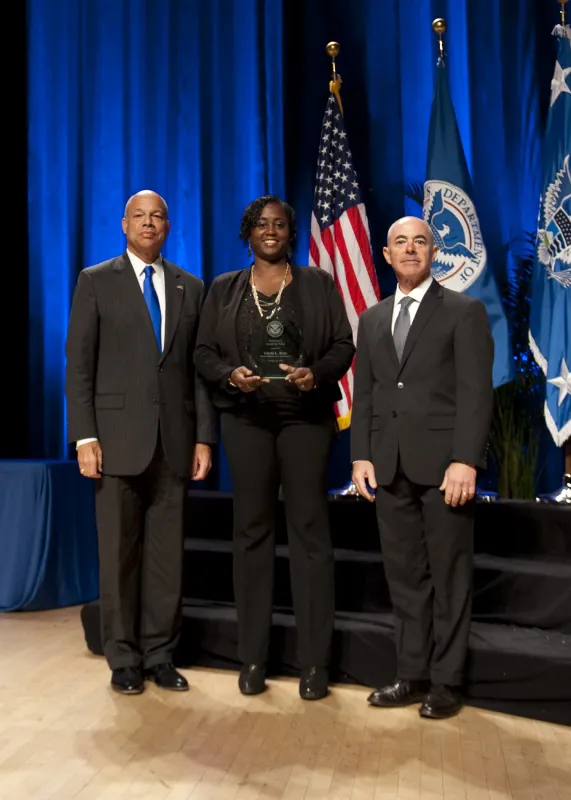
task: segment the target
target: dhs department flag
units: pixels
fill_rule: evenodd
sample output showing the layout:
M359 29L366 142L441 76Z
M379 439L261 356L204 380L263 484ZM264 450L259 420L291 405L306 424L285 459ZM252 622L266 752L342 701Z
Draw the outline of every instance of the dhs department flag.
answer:
M571 114L571 27L557 25L552 33L558 38L558 55L551 87L551 97L544 148L544 178L540 207L535 264L533 278L529 341L535 358L546 377L546 396L544 410L546 424L557 446L562 446L571 435Z
M443 59L439 58L430 121L426 177L424 188L424 219L430 226L438 249L432 268L433 277L443 286L456 291L463 292L482 301L486 307L495 344L493 383L495 388L513 379L514 368L506 318L493 272L488 260L477 214L472 199L473 191L450 93Z

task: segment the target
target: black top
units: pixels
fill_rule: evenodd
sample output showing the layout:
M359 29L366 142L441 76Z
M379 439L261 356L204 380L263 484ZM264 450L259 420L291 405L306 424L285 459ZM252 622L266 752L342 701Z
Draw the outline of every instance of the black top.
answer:
M247 409L256 414L270 414L281 419L306 419L303 393L285 380L273 379L254 392L245 396ZM259 374L252 354L256 349L256 342L266 339L266 328L268 324L268 313L264 313L263 320L255 303L252 289L249 285L240 305L236 320L236 336L242 364L251 369L255 374ZM279 308L272 316L272 320L281 322L285 330L285 335L298 344L301 351L300 360L303 361L303 325L301 304L298 295L296 283L292 282L283 291ZM267 296L258 291L260 301L271 302L276 299L277 293Z
M294 291L298 299L303 331L305 366L310 367L317 382L317 389L299 394L305 405L332 414L333 403L341 397L338 383L350 367L354 353L352 334L343 302L330 275L320 268L292 265L292 282L286 291ZM203 305L194 356L198 372L208 384L215 404L220 409L237 408L248 405L252 393L244 393L230 386L228 380L233 370L243 364L237 339L237 321L240 308L249 290L249 268L220 275L213 281Z

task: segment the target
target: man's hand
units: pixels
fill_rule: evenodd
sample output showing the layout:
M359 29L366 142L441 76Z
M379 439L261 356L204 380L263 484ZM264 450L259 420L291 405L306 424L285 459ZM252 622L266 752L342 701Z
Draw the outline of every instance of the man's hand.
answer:
M458 462L452 462L446 470L440 490L445 492L445 503L454 507L461 505L474 498L476 491L476 477L477 473L474 467Z
M252 371L242 365L231 373L230 380L235 386L243 392L248 393L256 390L264 383L269 383L269 379L264 379L259 376L255 375Z
M98 441L94 441L79 446L77 450L77 456L80 473L87 478L100 479L102 470L102 450Z
M292 366L285 364L280 364L280 369L287 373L285 380L295 385L300 391L310 391L314 389L316 384L314 376L309 368L295 368Z
M208 474L212 466L211 449L209 445L197 443L195 446L193 458L192 479L194 481L204 480Z
M362 460L358 460L353 463L352 479L360 495L367 500L371 502L375 500L374 496L368 491L367 484L373 489L377 488L374 466L370 461Z

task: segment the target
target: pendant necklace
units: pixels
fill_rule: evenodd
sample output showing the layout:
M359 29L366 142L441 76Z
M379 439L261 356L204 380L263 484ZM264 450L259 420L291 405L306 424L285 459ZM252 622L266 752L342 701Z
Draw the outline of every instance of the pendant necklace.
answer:
M274 300L270 302L264 300L260 301L260 300L254 278L254 266L251 267L251 273L250 282L255 303L261 318L269 321L277 312L280 306L281 299L286 283L290 267L288 262L280 288ZM262 305L267 309L272 308L272 310L268 316L264 316Z

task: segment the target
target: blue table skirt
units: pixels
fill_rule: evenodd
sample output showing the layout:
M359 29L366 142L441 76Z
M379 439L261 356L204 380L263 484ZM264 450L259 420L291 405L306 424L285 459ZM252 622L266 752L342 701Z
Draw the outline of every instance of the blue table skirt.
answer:
M93 482L79 476L77 462L13 461L0 461L0 611L27 610L42 610L82 604L98 597L98 563Z

